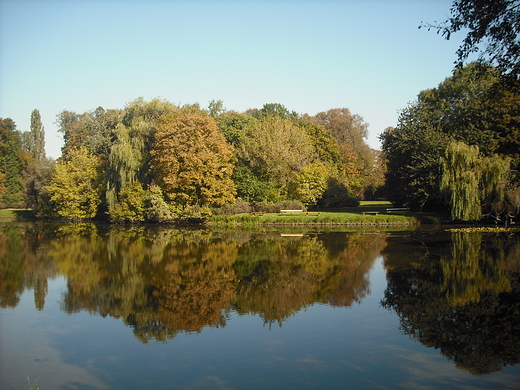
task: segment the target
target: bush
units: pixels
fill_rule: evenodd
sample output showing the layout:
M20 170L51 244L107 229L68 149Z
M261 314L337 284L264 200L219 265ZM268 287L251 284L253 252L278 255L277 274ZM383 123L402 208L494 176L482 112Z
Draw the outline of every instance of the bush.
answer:
M235 215L245 213L249 213L253 210L249 203L239 199L236 203L232 204L226 204L220 208L216 208L212 210L214 215Z
M179 217L181 220L185 220L193 222L202 222L212 216L212 212L210 208L206 206L194 205L188 205L181 209Z
M163 197L162 192L159 187L155 185L151 185L149 189L145 200L146 212L146 219L150 221L159 222L163 222L172 219L172 214L168 205L165 201Z

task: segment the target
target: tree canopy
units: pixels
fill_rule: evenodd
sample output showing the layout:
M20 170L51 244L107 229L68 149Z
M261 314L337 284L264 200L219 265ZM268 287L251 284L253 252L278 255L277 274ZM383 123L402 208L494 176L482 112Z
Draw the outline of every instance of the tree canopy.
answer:
M235 186L231 178L233 171L233 153L223 134L219 132L216 122L212 117L188 113L168 115L161 117L155 139L152 152L152 173L157 183L162 189L169 200L182 206L200 204L216 206L234 202Z
M447 39L451 38L454 33L465 30L466 35L457 52L457 66L462 67L464 63L472 53L478 53L480 60L496 66L503 74L517 79L520 73L520 0L454 0L450 10L451 16L442 23L427 24L427 28L434 28Z

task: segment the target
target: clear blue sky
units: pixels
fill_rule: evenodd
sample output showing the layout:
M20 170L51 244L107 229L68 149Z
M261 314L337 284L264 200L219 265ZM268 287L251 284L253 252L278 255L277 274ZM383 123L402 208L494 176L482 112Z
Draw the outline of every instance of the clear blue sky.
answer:
M369 145L379 149L378 135L388 126L395 126L399 111L413 101L421 90L435 87L451 74L456 50L463 37L456 35L449 42L434 32L417 28L422 23L443 20L449 15L451 0L340 0L244 1L88 0L0 0L0 117L14 119L20 132L29 130L31 110L39 109L45 127L47 155L59 158L62 141L55 124L57 114L65 109L81 113L97 108L123 108L129 102L139 97L149 100L158 96L179 104L199 103L206 108L209 101L221 99L227 109L243 111L249 108L261 108L264 103L281 103L291 110L312 115L333 108L347 108L363 117L369 125Z

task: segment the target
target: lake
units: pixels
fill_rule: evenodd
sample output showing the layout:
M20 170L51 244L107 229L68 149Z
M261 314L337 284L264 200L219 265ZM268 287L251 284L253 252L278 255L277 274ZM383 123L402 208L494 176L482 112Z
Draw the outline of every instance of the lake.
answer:
M505 389L519 389L520 374L520 234L453 233L440 228L411 230L271 229L245 232L141 226L119 227L91 224L7 223L0 226L0 389L28 389L34 383L41 389Z

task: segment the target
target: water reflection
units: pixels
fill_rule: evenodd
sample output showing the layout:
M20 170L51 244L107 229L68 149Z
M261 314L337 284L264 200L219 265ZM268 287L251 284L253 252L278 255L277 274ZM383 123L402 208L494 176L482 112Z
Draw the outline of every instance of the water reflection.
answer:
M217 327L225 326L228 313L232 310L240 314L251 313L259 315L267 325L280 324L304 308L317 302L346 307L360 301L369 293L368 272L387 241L385 233L370 234L356 233L315 233L282 237L279 232L243 233L221 233L208 230L175 230L140 226L117 228L87 224L61 226L45 225L23 225L3 226L0 237L1 277L0 304L4 307L15 307L24 288L35 288L35 307L43 310L48 279L61 274L68 279L68 287L62 301L62 310L68 313L81 311L122 319L134 332L136 338L145 343L152 339L167 341L181 332L199 332L206 326Z
M520 363L520 236L484 235L477 233L456 233L448 235L411 235L405 238L389 238L389 244L384 253L387 270L388 284L382 306L395 310L400 317L402 331L425 345L439 349L443 355L454 361L457 366L474 374L485 374L500 370L502 366Z

